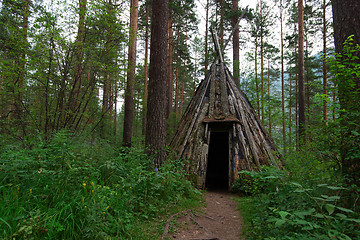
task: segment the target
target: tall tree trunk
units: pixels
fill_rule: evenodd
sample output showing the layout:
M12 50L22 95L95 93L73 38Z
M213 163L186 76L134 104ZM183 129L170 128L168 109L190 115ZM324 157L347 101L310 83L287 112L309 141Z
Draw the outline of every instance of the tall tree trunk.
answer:
M311 112L310 103L310 78L309 74L310 70L309 71L310 64L308 47L308 43L307 32L305 32L305 47L306 51L305 52L306 56L304 62L304 67L305 71L304 74L304 78L306 82L305 87L306 89L305 94L306 100L307 118L307 123L310 127Z
M298 58L298 62L299 72L298 76L299 98L299 137L300 143L301 145L306 142L305 141L305 84L304 79L305 81L304 70L305 72L304 65L304 31L303 4L303 0L298 0L298 33L299 37Z
M324 97L328 98L327 95L327 71L326 67L327 47L327 33L326 14L326 0L323 0L323 60L322 64L323 76L323 93ZM327 124L327 102L325 99L323 102L323 118L324 124L328 125Z
M208 30L209 16L209 0L207 0L206 7L206 19L205 36L205 74L206 76L208 69L207 71L208 65L208 36L209 28Z
M288 144L290 153L292 149L292 77L290 72L289 79L289 84L290 82L289 90L290 88L289 95L289 146Z
M284 69L284 47L283 28L283 6L282 4L283 0L280 0L280 31L281 37L280 35L281 45L281 82L282 102L282 127L283 143L284 155L286 152L286 139L285 120L285 88ZM290 88L290 93L291 91L291 86ZM290 112L291 110L291 105L290 107ZM290 124L291 126L291 121Z
M131 142L133 129L134 111L134 92L135 78L136 56L137 30L138 22L138 0L131 0L130 11L130 22L129 37L128 60L127 81L125 93L124 112L124 119L123 142L123 146L131 147Z
M347 74L346 78L339 76L340 79L337 78L339 95L340 106L343 110L341 118L342 139L341 146L342 171L344 175L348 177L348 183L360 185L360 162L358 134L359 131L360 121L358 116L360 107L360 79L358 75L354 74ZM347 68L347 71L355 71L353 64L360 65L360 51L352 52L353 58L351 59L346 59L348 52L344 52L344 43L349 36L353 35L353 45L360 44L360 20L359 16L360 6L360 1L356 0L332 0L335 48L336 52L343 55L343 57L337 56L337 60ZM344 71L340 68L339 72Z
M23 9L22 14L22 21L23 19L22 28L22 37L19 42L21 43L20 50L21 50L19 56L17 64L18 64L17 68L18 72L17 78L14 78L13 89L14 96L12 105L11 109L13 113L9 116L12 117L16 120L16 125L21 126L24 136L26 135L25 130L25 122L23 118L23 100L24 84L26 72L26 56L28 45L28 39L27 41L29 24L30 4L30 0L25 0L22 5Z
M117 107L118 91L118 87L117 80L115 80L114 83L114 88L113 86L114 93L113 106L114 104L113 113L113 135L116 136L117 132Z
M103 88L103 102L102 107L103 117L101 123L101 128L100 135L102 138L106 138L106 133L110 132L107 129L111 126L112 112L113 103L111 99L112 97L112 85L110 59L107 59L107 64L105 68L105 72ZM105 50L106 56L110 56L112 40L113 28L112 23L107 22L109 23L106 29L106 37ZM112 0L108 0L107 7L107 14L111 15L112 13L113 15L113 7Z
M233 35L233 76L236 83L240 86L240 71L239 44L239 28L236 28ZM233 29L235 27L238 20L238 1L240 0L232 0L232 10L234 15L232 19L232 25Z
M260 102L259 91L258 76L257 61L258 51L257 53L258 49L258 40L256 35L255 40L255 60L254 58L255 62L255 78L256 88L257 104L257 112L259 116L260 114Z
M87 0L79 0L79 14L78 31L75 44L75 52L74 75L74 79L71 92L68 101L68 108L70 111L65 123L65 125L71 124L74 122L76 113L78 111L80 91L81 91L82 70L83 48L84 41L85 35L85 18L86 14Z
M264 51L263 34L264 36L263 27L263 13L262 4L262 0L260 0L260 48L261 66L261 106L261 120L264 125L264 119L265 115L264 110Z
M152 10L151 33L150 59L149 76L149 88L147 120L145 142L145 146L148 148L147 153L150 155L155 155L154 160L154 166L160 166L165 161L166 155L164 148L166 143L166 111L168 99L167 98L166 92L168 80L167 66L167 47L168 27L166 23L168 20L168 0L153 0Z
M172 14L172 9L170 4L169 6L169 14L168 25L169 31L168 29L169 34L168 39L168 84L168 111L167 113L168 117L173 110L172 109L173 103L172 98L173 100L173 72L172 68L173 60L173 48L172 44L173 38L173 30L172 21L173 23ZM173 0L169 0L169 3L173 2L171 1Z
M272 133L272 129L271 114L271 106L270 89L270 61L268 58L268 116L269 120L268 118L269 124L269 134L271 137Z
M104 77L103 82L104 80L103 86L103 90L102 109L103 117L101 123L100 124L101 129L100 134L101 138L105 138L106 136L107 129L110 125L109 124L109 111L111 103L110 104L111 88L111 75L110 71L109 66L106 66L105 76ZM107 55L109 54L110 44L110 39L108 39L106 45L106 51L105 51ZM107 31L107 34L110 34L110 31Z
M145 49L144 72L144 85L143 104L143 110L142 129L142 134L145 135L146 129L146 117L147 109L148 89L148 51L149 31L149 26L148 28L149 20L148 22L149 16L149 5L150 4L146 3L146 13L145 20L146 24L145 35Z
M175 96L174 111L176 114L176 118L178 119L181 117L178 115L179 103L179 98L180 92L179 87L180 89L179 84L180 80L179 79L179 74L180 62L179 64L180 58L178 57L177 59L178 63L176 64L175 77Z
M179 93L180 95L179 86L179 70L181 62L180 56L177 56L176 61L175 78L175 92L174 107L174 111L176 114L177 118L179 118L178 114L179 100ZM180 34L180 23L179 21L177 28L177 30L176 47L179 48Z
M224 17L225 13L225 0L220 0L220 10L221 14L220 19L220 27L219 38L219 42L222 49L224 42L224 21L225 15Z
M295 76L295 94L294 92L295 98L295 132L296 130L295 136L295 140L296 148L300 147L299 146L299 130L298 132L299 126L299 112L298 101L299 99L298 88L299 90L298 85L299 74L298 67L298 61L296 61L295 64L295 69L297 69ZM294 57L298 55L298 44L295 43L294 53ZM296 24L294 24L294 35L297 33Z

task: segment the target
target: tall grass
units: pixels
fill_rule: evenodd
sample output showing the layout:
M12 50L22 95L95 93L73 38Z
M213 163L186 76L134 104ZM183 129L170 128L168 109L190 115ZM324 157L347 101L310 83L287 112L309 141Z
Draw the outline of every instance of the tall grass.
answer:
M7 239L145 239L156 239L160 230L151 232L141 232L138 226L147 225L157 219L175 206L183 206L200 197L198 193L185 178L181 162L169 161L160 169L153 169L151 159L142 153L142 149L129 149L117 148L108 143L99 141L95 144L71 137L67 132L59 132L49 141L45 143L39 139L32 143L32 149L26 149L14 144L6 144L2 141L0 156L0 239Z

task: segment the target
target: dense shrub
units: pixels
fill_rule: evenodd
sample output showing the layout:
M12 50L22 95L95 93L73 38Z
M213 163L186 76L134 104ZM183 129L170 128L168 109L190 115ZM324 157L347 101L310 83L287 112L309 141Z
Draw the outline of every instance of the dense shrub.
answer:
M347 195L350 189L338 185L324 184L320 184L313 180L313 186L311 187L300 184L296 182L292 182L288 174L281 173L280 171L271 171L272 175L268 174L270 170L266 169L259 172L248 172L246 176L251 176L247 183L252 183L245 189L255 189L255 191L251 191L252 197L245 198L241 199L240 208L247 224L247 234L246 239L353 239L357 239L360 235L360 216L356 209L351 209L344 207L343 194Z
M252 195L271 191L271 192L276 190L283 177L284 173L279 169L274 167L262 166L259 172L251 171L243 171L239 172L239 178L235 182L232 187L234 192L241 193L247 195Z

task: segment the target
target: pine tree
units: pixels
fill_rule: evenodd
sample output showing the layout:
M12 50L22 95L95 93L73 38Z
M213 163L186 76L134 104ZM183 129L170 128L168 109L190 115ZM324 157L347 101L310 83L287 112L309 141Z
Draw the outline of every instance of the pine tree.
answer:
M124 120L123 143L124 146L131 147L131 142L133 129L134 111L134 92L135 78L136 56L137 30L138 26L138 0L131 0L130 11L130 17L129 40L128 61L127 80L125 95L125 109Z
M240 86L240 67L239 48L239 29L237 26L236 28L233 35L233 75L235 82L237 82ZM235 28L235 26L238 20L238 0L232 0L232 10L233 14L232 21L232 27Z
M168 22L168 0L153 0L152 7L151 34L150 56L149 79L149 91L147 113L147 120L145 141L145 145L148 149L148 155L155 155L154 162L154 166L160 166L165 160L165 156L166 156L164 148L166 143L166 118L167 120L166 112L168 99L166 94L167 90L167 80L168 76L167 69L167 50L168 27L166 23Z
M303 22L304 24L303 9L303 0L298 0L298 25L299 37L298 42L299 40L298 57L298 65L299 69L298 76L298 86L299 92L298 91L299 98L298 96L299 102L299 128L300 144L303 144L305 141L305 80L304 57L304 29Z

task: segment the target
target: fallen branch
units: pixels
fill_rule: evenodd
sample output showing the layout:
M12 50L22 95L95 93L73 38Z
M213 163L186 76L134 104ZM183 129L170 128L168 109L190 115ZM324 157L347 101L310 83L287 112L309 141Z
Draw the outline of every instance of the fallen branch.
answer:
M206 232L211 233L211 231L210 231L206 228L200 224L194 219L191 217L189 218L197 225L201 228L205 230Z
M161 239L164 239L165 237L168 233L170 227L170 223L173 219L175 217L178 215L186 213L192 210L188 209L186 210L185 210L181 212L176 213L172 215L167 219L163 233L161 237Z
M218 221L218 220L206 215L203 216L209 219L214 221Z

